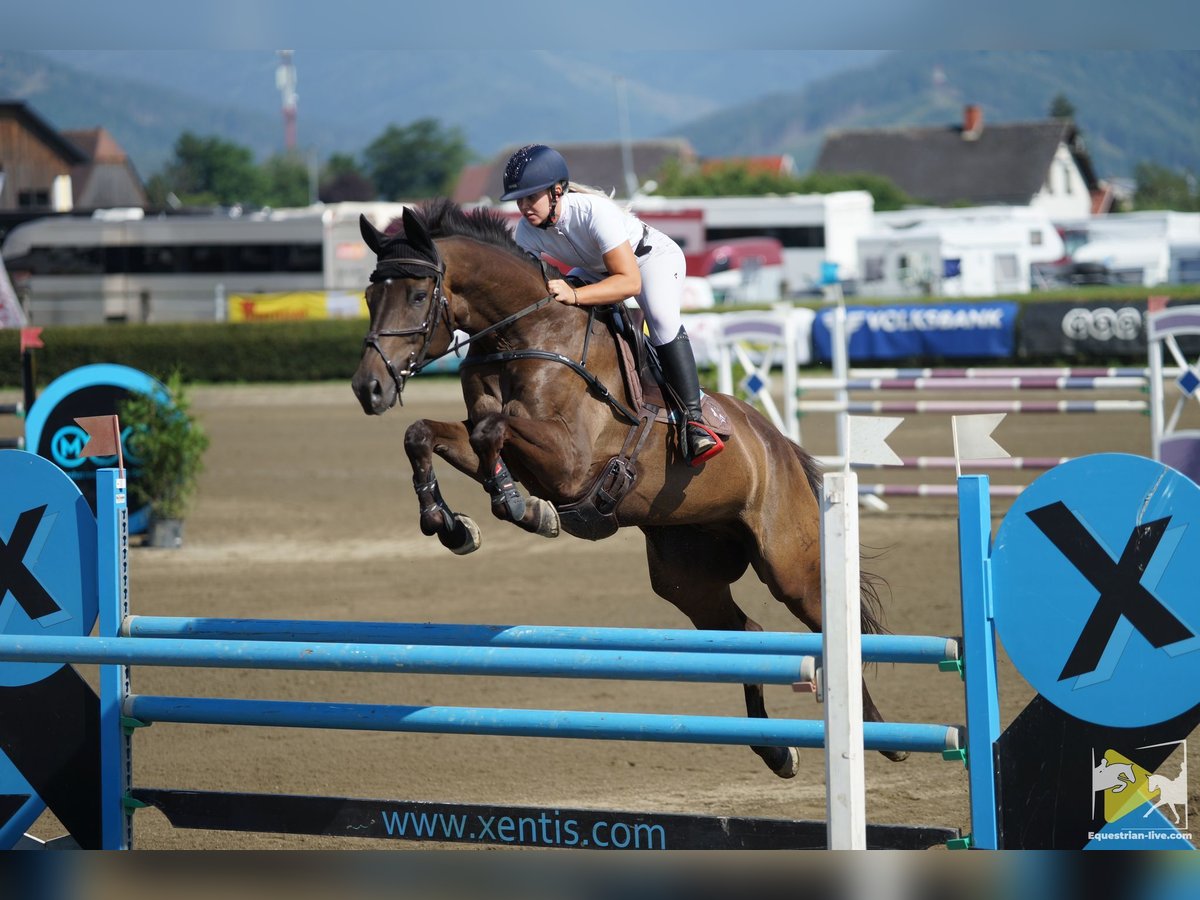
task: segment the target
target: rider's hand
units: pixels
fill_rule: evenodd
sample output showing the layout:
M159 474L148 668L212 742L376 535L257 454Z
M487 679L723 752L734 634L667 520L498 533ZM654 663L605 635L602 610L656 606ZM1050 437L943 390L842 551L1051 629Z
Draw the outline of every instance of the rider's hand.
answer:
M556 279L548 282L547 286L550 294L556 300L567 305L578 305L577 291L564 280Z

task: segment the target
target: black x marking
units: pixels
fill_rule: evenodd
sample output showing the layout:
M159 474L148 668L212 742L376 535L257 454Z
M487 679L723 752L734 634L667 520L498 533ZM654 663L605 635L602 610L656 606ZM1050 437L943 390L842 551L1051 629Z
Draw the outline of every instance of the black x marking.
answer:
M1140 581L1170 521L1169 517L1137 525L1132 531L1119 561L1115 562L1060 500L1026 514L1033 522L1100 593L1099 600L1087 621L1059 677L1058 681L1095 671L1120 619L1123 614L1153 647L1158 648L1194 637L1193 633L1151 594Z
M9 590L32 621L60 610L58 605L24 564L24 557L31 543L47 507L43 505L20 514L7 544L0 538L0 603Z

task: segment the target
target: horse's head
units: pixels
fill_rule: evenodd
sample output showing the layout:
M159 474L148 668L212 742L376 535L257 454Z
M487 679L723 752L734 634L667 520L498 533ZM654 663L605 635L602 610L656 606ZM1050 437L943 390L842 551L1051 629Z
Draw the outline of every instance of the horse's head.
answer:
M401 400L406 379L420 370L428 358L445 352L454 336L448 303L443 291L444 264L435 244L419 217L406 208L403 213L403 231L392 234L380 233L364 216L360 217L360 227L364 241L376 255L377 261L366 295L370 318L369 330L364 340L362 357L352 380L352 389L368 415L381 415Z

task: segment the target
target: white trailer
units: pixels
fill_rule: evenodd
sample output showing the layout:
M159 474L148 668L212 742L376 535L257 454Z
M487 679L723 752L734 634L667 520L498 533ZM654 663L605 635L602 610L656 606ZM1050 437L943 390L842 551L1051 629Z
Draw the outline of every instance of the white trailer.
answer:
M1019 224L944 222L921 225L898 231L882 231L859 238L857 244L862 275L858 292L865 296L896 297L921 296L994 296L1002 294L1025 294L1031 290L1029 229Z
M652 214L702 210L706 242L710 244L735 238L772 237L782 242L787 293L816 291L821 281L823 263L837 263L840 277L845 281L860 278L856 240L874 229L874 199L867 191L848 191L826 194L741 197L677 197L639 196L632 201L633 212L650 220Z

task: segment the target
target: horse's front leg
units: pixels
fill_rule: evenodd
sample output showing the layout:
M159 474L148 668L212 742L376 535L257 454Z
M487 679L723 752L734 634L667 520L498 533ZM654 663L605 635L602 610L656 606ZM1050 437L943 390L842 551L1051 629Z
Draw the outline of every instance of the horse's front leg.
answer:
M509 417L502 413L492 413L482 417L471 432L470 442L479 460L479 470L477 475L490 495L493 514L498 518L513 522L527 531L547 537L556 537L559 532L559 517L554 505L548 501L531 495L527 498L522 495L501 455L502 450L509 433Z
M413 469L413 481L419 504L420 528L425 535L436 535L441 543L457 555L464 555L478 549L482 540L478 527L469 517L454 513L442 498L433 466L433 455L435 451L461 471L472 475L478 466L478 459L471 447L466 422L450 423L419 419L407 428L403 443Z

